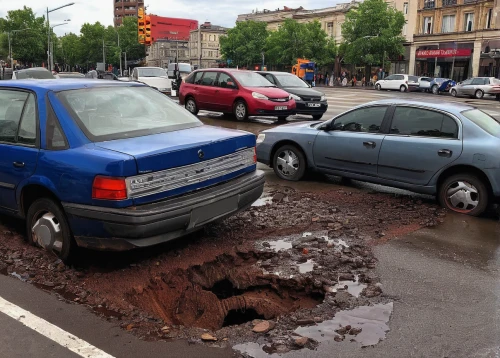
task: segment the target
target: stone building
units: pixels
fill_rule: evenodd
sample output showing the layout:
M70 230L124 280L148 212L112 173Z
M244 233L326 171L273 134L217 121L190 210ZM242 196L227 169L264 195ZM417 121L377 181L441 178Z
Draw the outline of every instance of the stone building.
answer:
M178 57L178 62L190 63L188 41L181 41L166 39L158 39L149 47L146 59L147 66L167 68L169 63L174 63Z
M500 41L500 33L497 14L498 8L498 0L418 0L418 13L413 44L411 48L410 67L413 67L416 75L428 74L437 77L449 77L459 81L475 76L490 76L499 77Z
M190 37L188 45L189 49L189 55L190 63L197 68L209 68L218 67L221 58L219 38L227 33L227 28L221 26L213 25L209 22L205 22L196 30L192 30L190 33Z

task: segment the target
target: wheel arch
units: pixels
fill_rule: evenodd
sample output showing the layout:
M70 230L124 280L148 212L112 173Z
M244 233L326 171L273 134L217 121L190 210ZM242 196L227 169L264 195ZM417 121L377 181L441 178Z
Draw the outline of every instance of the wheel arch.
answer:
M301 145L294 141L289 139L286 139L279 141L274 144L270 152L270 156L269 161L271 169L274 165L273 161L274 155L275 155L277 150L282 146L287 145L292 145L296 147L301 151L304 156L306 160L306 170L308 166L309 168L308 158L304 149Z
M443 182L449 177L456 174L463 173L468 173L476 176L484 182L490 195L493 195L493 191L491 183L487 175L480 169L474 166L470 165L466 165L460 164L462 165L456 165L448 168L443 171L439 176L436 183L436 193L439 193L439 190Z
M50 189L43 185L36 183L31 183L26 185L22 188L20 193L19 202L20 214L25 218L30 206L38 199L46 197L51 199L55 201L56 203L60 203L58 196Z

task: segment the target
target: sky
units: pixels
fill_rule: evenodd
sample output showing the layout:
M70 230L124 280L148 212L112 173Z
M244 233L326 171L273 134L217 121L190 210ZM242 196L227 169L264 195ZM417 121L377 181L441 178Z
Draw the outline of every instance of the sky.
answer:
M302 6L307 10L333 6L338 3L350 1L348 0L267 0L263 2L252 0L145 0L146 12L160 16L185 18L197 20L201 23L209 21L213 24L233 28L238 14L250 13L256 9L261 10L265 9L272 10L286 6L293 8ZM20 9L24 6L31 7L38 17L44 15L48 6L49 10L71 2L76 4L53 12L48 15L51 25L60 24L69 19L66 25L54 27L54 32L60 36L70 32L78 34L82 25L87 22L93 23L97 21L107 26L113 24L113 7L115 0L19 0L15 1L7 0L0 0L0 17L5 17L8 11ZM265 2L265 6L260 5Z

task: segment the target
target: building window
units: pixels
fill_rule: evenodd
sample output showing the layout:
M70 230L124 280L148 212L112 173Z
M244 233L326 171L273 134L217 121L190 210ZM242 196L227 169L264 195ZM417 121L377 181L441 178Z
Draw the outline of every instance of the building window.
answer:
M423 34L432 34L433 32L432 22L433 18L431 17L424 17L423 30Z
M465 29L463 29L467 32L473 31L474 19L474 13L469 13L465 14Z
M328 24L327 22L327 35L331 37L333 37L334 33L334 24L333 22L329 22Z
M424 0L424 9L430 9L435 8L435 0Z
M455 15L444 15L442 21L442 27L441 32L444 33L454 32L455 30Z
M403 12L406 16L408 13L408 2L405 2L403 5Z
M494 10L490 8L487 13L486 25L486 29L490 29L491 28L492 12Z
M402 30L403 36L405 36L407 35L407 23L405 23L403 27L403 32Z

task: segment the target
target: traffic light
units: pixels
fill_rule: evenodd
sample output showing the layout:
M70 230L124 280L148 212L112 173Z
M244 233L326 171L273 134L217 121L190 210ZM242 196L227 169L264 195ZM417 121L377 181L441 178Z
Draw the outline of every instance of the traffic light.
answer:
M138 25L137 23L138 29L138 42L141 44L145 44L146 37L145 32L145 19L144 8L140 7L138 9Z
M145 15L145 42L143 42L147 45L151 45L152 38L151 37L151 20L149 15Z

